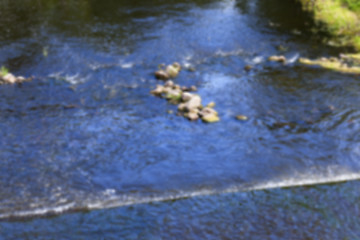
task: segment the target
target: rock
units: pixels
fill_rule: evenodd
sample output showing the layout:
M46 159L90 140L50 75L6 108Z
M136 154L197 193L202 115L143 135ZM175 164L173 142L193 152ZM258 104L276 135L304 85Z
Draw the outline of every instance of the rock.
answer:
M27 81L27 79L22 76L18 76L17 78L16 76L16 82L22 83L21 82Z
M181 66L178 62L174 62L172 65L173 67L179 71L181 70Z
M209 108L214 108L216 106L215 102L211 102L207 104L206 107Z
M185 91L189 91L189 88L185 86L181 86L181 90L185 92Z
M176 85L175 84L173 88L177 90L181 90L181 86L177 84Z
M164 80L168 80L170 77L167 72L166 72L163 70L159 70L155 72L155 76L157 79Z
M271 56L267 59L270 61L280 62L285 63L286 61L286 57L284 56Z
M195 108L193 109L191 109L190 112L193 113L199 114L200 110L199 112L199 109Z
M16 77L12 74L10 73L8 73L2 77L2 80L7 83L13 84L17 82L17 81Z
M165 98L169 100L171 100L175 102L177 102L181 100L181 98L182 92L178 90L171 89L171 90L166 93Z
M199 113L200 116L203 117L207 115L218 115L217 111L212 108L206 107L202 109Z
M197 91L197 87L193 85L190 87L190 91L192 92L196 92Z
M244 68L244 70L249 71L253 68L251 65L246 65Z
M169 114L173 114L174 113L173 110L167 110L168 115Z
M186 87L188 86L183 86L180 88L184 91L191 92L193 92L197 91L197 90L196 86Z
M171 87L164 87L163 92L165 94L166 94L173 90Z
M183 92L181 98L183 102L188 102L194 95L188 92Z
M155 89L150 92L151 94L157 96L161 96L164 92L164 87L161 85L157 85Z
M180 103L178 106L178 111L182 112L185 111L186 104L184 103Z
M170 78L174 78L177 77L178 73L179 75L179 70L172 65L168 65L166 68L166 72L167 74Z
M238 115L237 114L236 119L242 121L247 121L248 119L248 117L244 115Z
M192 108L193 109L198 108L201 106L201 101L202 101L200 96L196 95L194 95L189 101L185 103L185 111L190 112Z
M214 123L220 121L220 119L217 115L213 114L208 114L204 116L203 115L202 119L204 122L209 123Z
M199 115L197 113L193 112L189 112L188 114L187 112L187 118L191 121L195 121L199 119Z
M167 81L166 81L164 85L166 87L170 87L171 89L174 85L174 82L170 80L169 80Z

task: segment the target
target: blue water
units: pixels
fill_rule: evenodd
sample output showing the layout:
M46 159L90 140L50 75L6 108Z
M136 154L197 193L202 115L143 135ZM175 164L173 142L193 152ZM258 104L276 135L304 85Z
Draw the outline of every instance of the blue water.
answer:
M142 2L81 0L56 2L24 0L17 2L3 1L0 5L0 57L0 64L9 68L15 75L34 76L34 80L20 85L0 85L0 160L0 238L7 239L355 239L360 237L358 225L358 181L360 177L359 110L360 91L359 76L338 74L327 70L299 65L296 61L284 65L267 61L268 56L281 53L290 58L336 55L347 50L326 46L322 41L327 37L316 31L310 17L303 13L297 3L277 0L261 1L160 1ZM176 106L149 94L158 82L152 75L160 63L168 63L179 61L185 68L175 81L182 85L196 85L204 103L214 101L221 120L216 125L189 121L176 115ZM243 122L234 119L240 113L250 118ZM248 64L254 68L248 72L243 69ZM279 50L280 45L286 47L286 51ZM186 71L190 65L196 71Z

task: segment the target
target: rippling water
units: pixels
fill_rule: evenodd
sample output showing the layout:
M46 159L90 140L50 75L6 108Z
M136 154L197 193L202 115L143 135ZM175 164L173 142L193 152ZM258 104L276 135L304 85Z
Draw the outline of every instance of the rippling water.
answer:
M303 13L295 2L275 0L136 1L64 1L23 0L0 2L0 65L4 65L17 75L36 76L33 81L20 86L4 85L0 87L0 160L0 231L4 239L286 239L355 239L360 236L358 219L354 217L359 213L358 180L360 176L360 113L359 109L360 87L358 76L339 74L322 69L305 67L295 63L298 56L311 57L334 55L347 50L327 47L320 42L325 37L315 31L311 19ZM157 83L152 74L159 64L175 62L194 67L195 72L183 70L176 81L182 85L196 85L205 103L214 101L222 121L211 125L189 121L167 112L177 107L148 94ZM281 53L293 60L285 65L267 62L267 56ZM239 113L249 117L248 121L240 122L234 118ZM243 69L249 64L254 67L249 73Z

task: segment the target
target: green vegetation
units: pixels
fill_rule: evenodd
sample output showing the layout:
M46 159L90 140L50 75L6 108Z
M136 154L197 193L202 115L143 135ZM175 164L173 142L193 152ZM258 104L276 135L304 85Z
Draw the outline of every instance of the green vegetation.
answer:
M316 22L320 25L324 26L326 31L330 33L337 41L338 45L343 46L353 46L355 49L360 50L360 0L299 0L302 4L304 9L312 13Z
M9 72L9 71L6 67L2 66L0 70L0 76L4 76L8 74Z
M346 5L350 10L358 12L360 11L360 1L358 0L337 0L340 1L342 3L346 4Z

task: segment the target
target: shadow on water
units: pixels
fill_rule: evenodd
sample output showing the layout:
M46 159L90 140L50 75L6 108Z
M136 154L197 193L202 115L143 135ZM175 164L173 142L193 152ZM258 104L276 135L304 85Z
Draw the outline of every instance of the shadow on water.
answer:
M248 199L265 189L309 185L338 182L358 180L360 148L358 132L360 115L358 108L360 86L357 76L342 75L315 68L307 68L296 64L296 57L338 53L341 49L319 46L319 35L313 32L311 19L301 11L296 3L275 0L267 1L101 1L37 1L23 0L21 6L13 1L1 1L0 6L0 29L7 29L0 37L0 65L5 65L16 74L37 76L33 81L19 86L3 85L0 89L0 138L2 166L0 170L0 218L5 219L57 214L64 212L108 208L144 203L150 209L154 203L166 208L171 201L181 199L182 204L207 198L207 204L233 199L244 193ZM188 121L167 111L176 111L176 107L148 94L157 83L152 74L160 62L169 63L174 61L194 67L196 72L182 71L176 81L183 85L196 85L205 104L213 100L222 120L212 125ZM267 57L276 54L283 54L295 60L288 65L266 62ZM248 121L241 122L234 119L239 113L249 117ZM254 68L248 72L243 69L248 64ZM306 188L301 188L294 198L299 197ZM313 190L318 197L322 191Z

